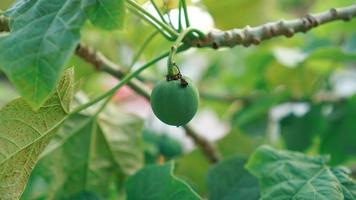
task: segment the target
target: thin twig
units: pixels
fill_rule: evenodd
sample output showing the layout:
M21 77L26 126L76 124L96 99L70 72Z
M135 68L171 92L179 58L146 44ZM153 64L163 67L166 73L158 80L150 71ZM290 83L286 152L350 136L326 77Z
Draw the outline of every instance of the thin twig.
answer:
M190 27L190 24L188 12L186 2L185 0L180 0L181 3L182 1L182 5L184 13L185 20L185 24L187 28Z
M137 11L137 13L142 13L144 18L148 18L152 21L157 24L161 27L172 36L174 37L178 37L178 33L171 27L166 24L165 23L158 20L150 13L140 6L139 4L132 0L126 0L127 5L129 5L135 9L131 9L131 11Z
M150 0L151 3L155 9L157 13L161 19L161 20L163 23L168 24L162 14L158 6L155 2L155 0Z
M156 28L156 30L157 30L168 40L173 41L174 39L174 37L170 35L170 33L165 30L158 24L154 21L153 21L142 13L138 11L134 8L130 6L127 6L127 7L130 11L138 16L142 19Z
M182 5L181 0L179 0L178 11L178 32L181 32L183 28L181 19L182 11Z
M150 34L148 36L140 47L139 51L137 52L133 58L131 63L129 67L129 69L133 69L132 68L134 65L138 60L146 48L155 37L157 35L158 31L156 30L154 31Z

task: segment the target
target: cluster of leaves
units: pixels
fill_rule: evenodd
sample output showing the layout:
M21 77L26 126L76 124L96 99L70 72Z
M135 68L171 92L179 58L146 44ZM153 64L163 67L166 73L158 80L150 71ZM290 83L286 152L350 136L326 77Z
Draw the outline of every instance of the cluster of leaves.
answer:
M327 165L329 158L316 156L316 157L307 156L303 154L289 151L279 151L267 146L261 146L252 155L248 161L244 157L236 156L225 160L209 169L206 180L208 191L208 198L213 200L222 199L295 199L343 199L348 200L355 199L356 191L356 184L349 176L350 172L346 169L341 167L332 168ZM197 194L193 191L183 182L175 177L172 173L173 166L171 162L164 165L152 166L146 167L138 172L133 176L129 178L127 185L128 200L149 199L200 199Z
M101 50L114 61L127 65L125 50L127 46L135 50L149 33L154 30L128 14L124 32L110 34L101 30L114 30L122 27L125 14L124 1L98 0L19 0L4 13L10 20L10 32L0 36L0 68L15 87L21 97L6 104L0 111L0 199L96 199L112 199L125 198L129 200L152 199L200 199L206 196L211 199L356 199L356 183L350 176L349 170L335 165L353 163L356 153L354 146L356 142L354 119L356 111L356 97L344 98L329 102L314 102L320 92L333 93L331 78L336 68L341 70L355 65L356 55L355 21L346 26L340 23L333 24L305 36L299 36L291 40L280 40L277 48L274 42L268 42L256 48L244 49L239 47L228 51L202 51L196 54L204 57L206 70L200 72L201 76L199 83L202 93L235 95L242 98L229 98L223 102L202 98L202 107L211 109L229 121L232 128L228 135L215 143L226 159L211 167L199 150L185 155L181 146L175 141L165 136L160 136L143 129L143 120L113 105L99 114L90 110L79 114L69 113L74 92L74 82L80 81L83 90L89 91L98 90L97 83L90 78L98 76L85 63L71 56L81 39ZM232 28L251 24L264 23L266 19L274 19L283 15L281 9L290 9L297 14L310 8L321 9L354 3L350 0L334 1L274 1L268 4L264 1L257 1L253 4L244 0L226 0L218 4L211 0L202 0L219 28ZM267 132L271 123L270 112L277 105L295 100L309 105L309 109L303 116L290 114L276 123L280 126L280 137L271 142L271 135ZM164 38L156 38L141 57L148 58L170 46ZM269 143L295 151L301 151L311 154L331 154L331 162L326 156L309 156L305 154L273 149L267 146L257 147L264 143ZM161 78L159 68L154 68L146 74L148 80ZM9 102L8 95L0 95L0 105ZM9 93L8 84L4 89L1 78L0 93ZM76 66L76 77L72 68L66 70L66 66ZM176 175L172 172L177 162ZM156 163L176 159L162 164ZM236 12L236 7L240 8L241 12ZM115 50L119 44L122 49ZM162 0L158 5L165 5Z

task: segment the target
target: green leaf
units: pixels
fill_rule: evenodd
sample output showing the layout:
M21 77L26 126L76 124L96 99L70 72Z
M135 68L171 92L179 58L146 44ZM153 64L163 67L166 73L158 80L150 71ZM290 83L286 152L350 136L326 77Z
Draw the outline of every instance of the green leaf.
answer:
M133 176L128 179L126 186L127 200L183 200L196 200L201 199L189 186L179 179L173 175L173 170L174 166L172 162L162 165L156 165L148 166L139 171Z
M207 177L207 183L209 200L258 200L260 196L258 181L255 177L250 174L244 167L247 160L241 157L236 156L225 160L212 167L209 171Z
M125 0L97 0L97 2L95 8L90 12L89 17L91 21L94 25L104 29L110 30L122 28L125 16L125 6L124 4Z
M246 167L254 175L259 179L262 194L262 199L318 199L322 200L337 199L355 199L356 197L351 195L355 192L355 183L345 172L340 170L340 168L331 168L327 165L328 157L318 156L313 157L299 153L288 151L279 151L267 146L262 146L256 150L250 159Z
M68 60L78 44L80 36L79 32L86 19L84 11L91 4L89 0L53 0L49 1L44 0L19 1L8 13L11 19L10 28L12 32L0 38L0 58L1 62L0 67L6 74L23 98L28 101L33 108L37 109L46 101L53 91L58 80L64 69L64 65Z
M45 188L45 195L46 199L66 199L82 192L89 191L103 199L109 199L111 188L119 188L117 184L123 175L130 175L143 165L143 154L140 145L140 134L143 123L142 120L127 114L121 114L114 117L105 115L99 117L95 116L87 116L77 114L68 119L61 130L42 156L35 168L31 176L31 180L35 182L42 182L42 188ZM26 189L24 199L36 199L36 187Z
M103 131L115 161L119 166L122 172L127 175L131 175L137 171L138 169L142 167L144 162L142 138L141 134L144 123L143 120L135 116L119 112L118 108L108 106L110 107L99 117L98 122Z
M322 109L325 108L321 105L316 105L311 107L311 108L306 114L302 116L298 116L291 114L281 120L280 124L281 128L281 136L283 137L286 147L291 150L298 151L304 151L312 145L314 137L318 134L321 134L326 126L326 122L325 118L322 114Z
M205 179L210 165L209 161L207 160L205 156L200 149L195 149L195 150L189 153L179 157L176 161L176 165L175 174L178 176L192 187L197 193L202 195L207 193L205 192L207 192Z
M39 155L47 145L56 131L58 126L61 124L67 115L69 106L73 95L73 69L69 69L65 73L62 79L58 84L56 92L46 102L38 111L33 111L29 104L21 98L14 100L0 110L0 196L4 199L18 199L22 193L31 171L36 163Z
M232 128L230 132L224 137L221 139L217 141L217 146L221 153L224 157L232 156L236 155L237 151L240 155L245 155L247 156L254 152L254 151L257 147L265 142L265 141L264 137L251 137L248 135L241 132L241 130L236 128Z
M270 97L266 96L253 101L250 104L244 107L236 113L234 115L232 121L233 125L238 127L245 133L254 136L263 136L266 132L268 124L269 116L269 111L274 105L278 103L280 97L276 96Z
M351 174L350 170L342 167L338 167L333 169L332 170L334 174L342 185L343 195L344 193L344 198L347 199L353 200L356 199L356 183L351 177L350 179L350 174Z
M355 122L356 114L356 96L354 96L341 103L335 104L332 111L328 117L328 128L325 132L321 137L320 153L331 154L331 160L332 164L338 164L343 162L351 157L355 157L356 151L355 145L356 143L356 136L355 132L356 126Z
M5 15L13 18L20 15L24 13L32 7L37 1L38 0L16 0L16 2L12 5L10 9L8 9L5 13Z

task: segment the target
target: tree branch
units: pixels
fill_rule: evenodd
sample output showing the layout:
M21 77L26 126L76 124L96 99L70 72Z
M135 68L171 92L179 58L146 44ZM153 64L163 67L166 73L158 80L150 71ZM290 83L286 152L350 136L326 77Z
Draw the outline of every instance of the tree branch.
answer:
M104 71L117 78L122 79L126 74L126 72L121 71L119 66L109 60L100 53L95 51L95 50L80 44L77 48L75 54L87 62L91 64L98 70ZM201 149L203 153L211 163L217 163L220 159L220 155L214 145L208 141L204 138L200 136L189 126L184 126L185 134L190 137L197 146ZM150 101L150 89L144 84L140 81L136 79L132 79L127 85L138 94L145 98L146 100Z
M281 36L291 37L295 34L299 32L303 32L304 33L320 25L338 20L349 21L355 17L356 17L356 4L350 6L341 8L333 8L328 11L320 13L314 14L310 14L304 17L298 19L290 20L281 20L274 22L267 23L256 27L252 27L248 26L242 29L234 29L226 31L213 31L207 34L205 38L201 39L197 38L190 41L185 42L191 46L200 47L210 47L216 49L222 47L233 47L237 45L242 45L246 47L253 45L258 45L264 40L270 39L274 37Z
M332 8L327 11L315 14L309 14L302 18L290 20L281 20L264 24L259 26L253 27L247 26L242 29L235 29L224 31L212 31L207 34L205 38L186 39L185 44L191 47L208 47L216 49L223 47L233 47L239 45L247 47L251 45L257 45L264 41L275 37L282 36L291 37L295 34L300 32L304 33L320 25L338 20L349 21L356 17L356 4L354 4L349 6L340 8ZM9 31L8 20L4 16L0 16L0 32Z

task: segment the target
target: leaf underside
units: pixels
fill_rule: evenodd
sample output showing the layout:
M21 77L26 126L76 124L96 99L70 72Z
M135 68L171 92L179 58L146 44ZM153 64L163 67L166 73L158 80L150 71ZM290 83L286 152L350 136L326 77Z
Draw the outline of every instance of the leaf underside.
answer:
M143 165L143 150L139 149L140 133L143 124L142 120L130 115L122 113L114 116L108 116L106 112L99 116L87 116L78 114L67 119L63 126L47 148L33 171L31 178L31 184L27 187L23 199L35 199L42 198L50 200L53 199L69 199L83 192L90 192L103 199L109 199L111 188L120 188L118 184L121 175L130 175Z
M58 84L56 91L45 103L38 111L33 111L30 105L22 98L17 99L11 102L0 110L0 195L1 199L18 199L22 193L31 172L40 154L47 145L54 134L58 127L67 115L71 99L73 95L73 69L68 69Z

